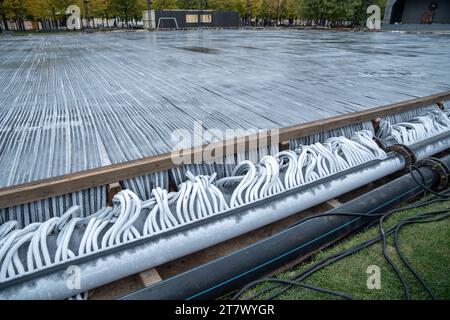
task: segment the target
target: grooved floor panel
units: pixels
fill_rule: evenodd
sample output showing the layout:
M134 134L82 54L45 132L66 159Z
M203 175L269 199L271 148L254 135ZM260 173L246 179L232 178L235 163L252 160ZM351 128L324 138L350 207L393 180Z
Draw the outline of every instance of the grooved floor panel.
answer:
M117 32L88 34L13 36L0 36L0 188L170 151L178 142L171 139L171 133L179 127L193 132L194 121L201 121L205 128L257 128L266 129L296 124L450 90L450 35L297 31L206 30L170 32Z

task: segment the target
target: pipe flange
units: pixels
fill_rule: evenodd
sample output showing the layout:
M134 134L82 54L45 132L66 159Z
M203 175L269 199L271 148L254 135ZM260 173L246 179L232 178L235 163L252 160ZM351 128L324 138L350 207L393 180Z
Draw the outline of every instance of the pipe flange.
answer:
M436 191L441 191L447 189L449 185L450 179L450 170L448 166L443 162L439 159L431 157L429 157L424 159L417 162L416 166L419 167L427 167L436 172L438 172L437 173L439 177L439 181L437 185L436 185L432 188Z
M417 161L417 157L415 153L412 149L407 146L403 144L395 144L387 147L385 151L388 152L395 152L400 154L404 157L405 161L405 168L409 168L409 166L414 165Z

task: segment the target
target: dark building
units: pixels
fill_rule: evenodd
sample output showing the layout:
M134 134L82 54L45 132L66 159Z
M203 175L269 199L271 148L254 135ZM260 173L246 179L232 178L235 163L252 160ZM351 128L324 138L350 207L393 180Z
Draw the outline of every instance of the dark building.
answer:
M424 25L441 24L450 24L450 0L388 0L387 3L384 20L384 24L420 24Z
M144 28L148 28L149 21L152 29L182 29L203 27L216 28L235 28L239 27L240 19L239 11L225 10L183 10L150 10L150 22L148 18L148 11L144 11L143 17L144 19Z

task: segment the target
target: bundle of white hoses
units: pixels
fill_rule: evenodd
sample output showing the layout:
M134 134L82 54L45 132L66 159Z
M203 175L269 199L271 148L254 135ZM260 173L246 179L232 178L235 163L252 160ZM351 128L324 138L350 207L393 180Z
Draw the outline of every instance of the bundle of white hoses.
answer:
M131 190L124 190L114 196L115 206L103 208L92 215L84 218L79 218L80 207L76 206L69 209L63 216L52 218L43 223L33 223L22 229L16 229L17 221L10 221L0 226L0 282L19 276L27 272L38 270L48 266L130 241L144 236L157 234L223 211L229 208L221 191L211 183L216 177L199 176L195 177L188 172L189 180L180 186L180 191L170 193L160 188L154 189L152 193L154 197L146 201L141 201ZM76 228L84 230L78 247L70 249L70 241ZM51 254L47 243L48 237L52 233L57 234L56 243L56 249ZM19 249L26 247L25 266L19 256ZM142 213L147 215L143 225L136 222ZM172 204L174 209L169 209Z
M151 235L171 229L175 227L195 221L223 211L229 208L221 191L211 183L215 180L215 173L211 177L205 176L194 176L189 172L186 173L189 180L181 184L178 192L167 193L166 190L159 188L153 190L153 198L146 202L144 208L151 208L144 225L143 235ZM171 211L170 206L175 207L175 214Z
M154 189L149 200L143 201L135 194L129 190L123 190L114 197L114 207L106 207L91 215L80 219L80 207L76 206L69 209L63 216L50 219L43 223L33 223L22 229L17 229L17 223L9 222L0 226L0 281L4 281L56 264L144 237L162 233L175 228L225 211L305 184L375 159L383 159L386 155L372 140L372 134L369 130L356 133L351 139L341 137L328 139L324 144L318 143L291 151L278 152L275 156L264 156L256 165L249 161L244 161L235 168L233 175L214 183L216 176L195 176L188 172L187 176L188 180L180 185L178 192L172 192L159 188ZM225 198L222 190L226 187L234 187L229 198ZM75 233L80 241L73 241ZM80 294L76 298L87 298Z
M285 189L281 182L279 175L279 165L275 158L270 156L264 156L256 166L251 161L245 161L239 164L235 169L232 176L221 179L215 184L218 186L224 186L231 185L235 183L239 183L232 193L230 204L232 208L256 201L263 198L285 190Z
M382 121L380 124L380 128L377 134L378 137L382 139L386 139L391 137L398 143L409 145L422 141L446 131L450 130L450 120L447 114L438 109L436 110L430 110L421 115L411 119L407 122L403 122L391 125L388 121Z
M324 143L317 143L292 150L279 152L274 157L266 156L256 165L248 161L244 161L236 167L232 176L219 180L216 185L225 187L237 184L231 196L230 207L235 207L261 199L288 189L295 188L370 161L377 159L384 159L387 155L375 144L371 131L365 130L355 133L350 140L344 137L330 138Z

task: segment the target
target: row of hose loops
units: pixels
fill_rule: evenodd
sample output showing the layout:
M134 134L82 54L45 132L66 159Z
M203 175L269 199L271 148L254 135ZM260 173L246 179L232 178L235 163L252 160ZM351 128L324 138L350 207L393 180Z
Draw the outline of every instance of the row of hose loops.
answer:
M373 159L379 159L381 160L386 158L387 156L386 152L378 146L376 142L374 140L374 135L372 131L368 130L363 130L356 132L351 136L351 140L357 143L366 148L372 153L373 157Z
M283 191L286 190L280 178L280 170L278 161L273 156L264 156L256 166L251 161L243 161L235 168L231 177L227 177L217 181L216 186L229 186L238 183L238 185L233 191L230 201L230 207L232 208L264 198Z
M84 219L80 218L82 214L82 210L80 206L73 206L63 215L61 221L57 225L58 236L56 241L57 247L54 259L55 263L62 261L67 261L67 260L75 257L76 255L69 247L70 242L73 233L78 222ZM69 219L64 219L64 217L72 217L69 222Z
M422 141L450 129L450 120L447 113L440 110L430 110L421 115L411 119L407 122L403 122L392 125L385 121L380 122L380 128L377 134L378 137L382 139L393 137L397 143L409 145Z
M274 156L278 160L280 171L285 173L284 178L284 185L286 189L290 189L298 186L300 182L299 180L298 167L298 157L296 152L291 150L287 150L279 152Z
M101 244L102 248L114 246L141 237L140 233L133 224L138 218L141 213L142 203L138 196L130 190L123 190L114 196L113 201L116 206L120 208L120 213L112 227L107 230L102 239Z
M176 197L176 213L179 220L182 224L194 221L223 211L229 208L221 191L212 183L216 178L216 174L209 176L194 176L189 170L186 174L189 180L182 184L179 192Z
M153 197L150 201L146 202L145 207L151 206L150 211L145 221L143 231L143 235L153 235L165 231L174 227L178 225L178 222L173 214L170 209L169 205L174 202L174 193L168 194L167 190L158 187L158 188L152 190Z
M87 222L87 224L78 248L78 255L82 255L97 251L100 248L98 240L101 232L107 228L110 224L115 222L118 215L120 211L120 208L116 207L115 208L107 207L101 209L97 212L91 216L85 218L82 223Z
M1 245L1 240L7 235L14 230L18 228L18 221L14 220L12 221L8 221L0 225L0 247Z
M333 153L336 157L336 159L342 159L345 161L338 161L345 167L341 169L346 169L357 166L364 163L368 162L374 159L373 153L366 147L352 140L342 137L335 138L330 138L327 142L331 144L331 146Z
M17 223L11 221L1 226L0 231L0 281L8 278L64 261L139 238L143 235L150 235L160 232L227 210L229 207L221 191L213 183L215 176L194 176L188 171L188 181L182 185L180 192L168 193L165 189L157 188L152 191L153 198L143 202L131 190L124 190L113 197L114 207L106 207L88 217L80 218L81 210L80 206L75 206L66 211L61 217L54 217L42 223L33 223L22 229L17 229ZM78 248L78 252L73 252L70 248L70 242L77 227L82 230L81 225L85 225ZM150 209L144 225L142 235L134 225L144 209ZM56 250L53 256L50 252L47 241L53 232L56 236ZM25 243L29 243L24 266L19 256L19 250ZM170 211L170 206L176 204L176 216Z
M369 130L363 130L353 134L352 138L338 137L329 138L325 143L315 143L311 145L301 145L294 150L282 151L273 156L263 157L259 163L255 165L249 161L243 161L234 170L232 176L220 180L215 184L220 187L228 187L238 184L233 191L230 200L230 207L237 207L283 191L287 189L291 189L368 162L375 159L384 159L386 154L373 140L373 133Z
M57 242L57 249L69 256L74 256L72 252L67 252L64 248L64 240L70 239L71 234L67 233L71 226L75 224L81 212L80 207L74 206L69 209L63 216L52 218L43 223L32 223L22 229L11 229L15 224L8 224L2 231L3 236L0 240L0 281L38 269L51 265L54 262L49 251L47 240L48 234L60 232L64 229L65 233L60 233ZM28 247L26 253L26 266L24 266L19 256L19 249L28 243Z
M233 171L233 175L214 182L216 175L208 176L194 176L191 172L186 173L188 180L180 185L180 191L168 193L165 189L157 188L152 191L152 198L146 201L141 201L138 196L129 190L123 190L114 197L114 208L107 207L83 219L79 218L80 207L72 207L60 218L53 218L43 223L32 224L21 230L12 222L0 226L0 260L1 264L0 277L4 278L26 271L18 255L18 250L25 242L30 242L27 253L27 269L32 270L41 268L52 263L47 245L47 235L57 231L55 263L93 252L136 239L142 236L153 235L196 220L282 192L287 189L296 187L345 170L377 158L382 160L386 155L372 140L372 133L368 131L359 131L350 140L344 137L330 138L324 143L318 143L308 146L303 146L293 151L283 151L274 156L264 156L256 165L249 161L242 161ZM76 227L85 224L85 228L76 254L70 250L69 245ZM219 187L235 186L228 205ZM148 210L141 235L134 224L142 213Z
M220 188L228 188L232 187L236 184L239 184L233 191L230 203L230 207L234 207L240 204L244 204L245 203L242 197L242 190L244 190L254 181L257 176L257 167L250 161L246 160L239 163L234 169L231 176L222 178L215 183L216 186Z
M151 208L144 225L143 235L151 235L174 228L223 211L229 208L229 207L221 191L212 183L216 179L216 174L209 176L195 176L188 170L186 174L188 180L179 185L179 192L173 192L169 193L161 188L157 188L152 191L154 197L145 203L145 208ZM175 216L169 207L175 207Z
M4 281L8 278L26 272L22 263L18 255L18 251L21 246L25 243L30 241L33 236L35 231L40 227L40 223L32 223L22 229L13 230L0 240L0 261L1 265L0 270L0 281Z
M48 249L47 238L51 233L58 234L57 243L57 251L61 258L63 250L66 259L74 256L73 252L64 247L65 241L69 242L72 232L66 232L80 220L81 209L78 205L70 208L60 217L54 217L42 223L33 234L29 244L26 259L28 271L39 269L52 264L52 260ZM64 229L64 233L60 231Z

